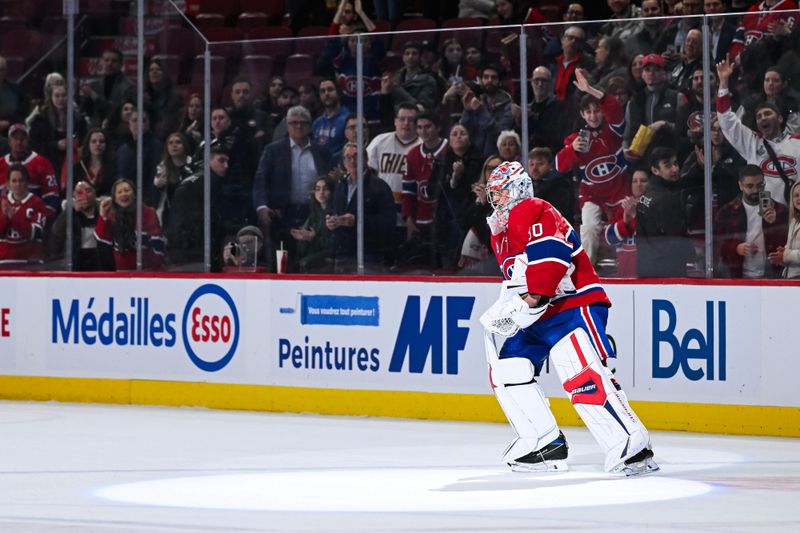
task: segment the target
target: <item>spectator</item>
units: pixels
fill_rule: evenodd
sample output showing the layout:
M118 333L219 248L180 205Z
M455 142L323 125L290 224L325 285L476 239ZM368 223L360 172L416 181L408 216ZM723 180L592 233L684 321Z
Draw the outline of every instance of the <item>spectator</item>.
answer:
M252 85L249 79L245 77L237 77L233 82L231 89L232 108L229 112L230 119L233 125L238 128L245 144L256 154L267 140L266 133L268 126L267 121L268 117L266 113L256 107L253 102ZM254 167L240 169L245 172L251 172ZM251 161L255 158L250 157Z
M122 178L112 184L111 198L107 197L100 201L99 212L100 218L96 221L95 236L99 245L113 248L113 252L116 270L136 270L137 218L135 185L132 181ZM142 249L142 268L148 270L160 269L163 261L165 243L155 210L143 204L141 237Z
M345 125L344 134L346 142L357 143L357 138L358 116L352 112L347 118ZM365 145L369 145L371 141L369 124L364 120L362 118L363 134L363 140Z
M192 93L189 97L188 102L181 113L177 124L176 131L183 133L187 140L189 153L194 153L202 140L204 130L203 101L202 97L197 93Z
M763 194L765 182L763 173L759 167L748 164L741 168L739 175L739 185L741 195L722 207L715 218L714 230L719 247L720 274L733 278L770 278L779 277L781 271L768 261L768 256L781 249L787 234L787 210L785 206L774 202Z
M494 154L497 138L501 131L512 129L514 125L513 104L511 96L505 91L501 89L501 70L495 65L485 65L481 71L480 90L479 95L471 89L466 90L462 99L464 111L461 117L461 123L465 125L475 146L485 155Z
M687 236L686 222L684 212L677 155L674 149L667 147L658 147L650 154L650 179L646 190L637 203L637 242L637 272L640 277L687 277L687 262L694 259L694 249Z
M72 271L111 271L115 269L114 257L109 247L98 246L97 240L95 236L95 229L99 215L99 205L94 187L86 181L78 181L73 189L72 204L73 213L72 226ZM58 217L52 227L52 231L48 239L48 257L55 257L62 256L64 252L67 234L67 212L65 209Z
M596 67L593 69L591 74L594 85L605 87L608 81L611 77L627 75L628 63L623 43L619 38L611 36L601 38L595 52L595 61Z
M494 12L495 3L494 0L460 0L458 18L474 18L489 19Z
M45 102L36 108L25 121L30 133L30 142L32 147L52 164L54 169L61 169L66 157L67 115L67 87L63 84L55 84L45 89ZM87 129L87 124L78 111L74 109L74 139L80 139L85 136Z
M335 257L335 273L352 273L356 271L356 219L358 211L357 202L357 189L359 182L357 171L357 158L358 146L352 143L346 143L343 149L343 160L346 174L334 190L332 214L326 218L326 226L334 235ZM393 198L391 190L384 180L378 178L372 168L366 168L363 176L364 220L364 263L371 270L378 268L384 261L386 254L395 245L394 232L396 215L393 206Z
M716 63L725 59L731 45L736 29L736 17L724 16L725 12L725 2L722 0L704 0L703 5L704 14L708 15L709 26L711 54L712 60Z
M640 8L631 4L631 0L608 0L608 6L612 13L609 19L611 20L600 28L600 34L619 37L620 39L625 40L637 30L638 22L630 19L634 19L640 16Z
M226 244L223 251L223 271L229 271L232 267L239 271L245 270L248 271L267 272L266 266L269 262L265 257L264 237L260 229L255 226L245 226L238 231L235 240Z
M554 93L562 101L572 100L575 88L574 83L576 79L575 74L576 69L590 70L595 64L595 60L582 51L585 40L585 31L579 26L568 26L561 38L562 54L555 58L555 63L549 67L555 80Z
M285 85L285 81L283 77L279 75L273 75L270 80L269 85L262 96L260 103L260 108L267 113L271 124L277 124L282 117L285 110L279 105L278 100Z
M685 98L678 109L676 121L676 134L680 141L679 152L687 153L687 146L692 145L702 138L704 134L704 81L705 77L701 66L696 68L691 79L691 86L685 93ZM716 75L709 71L710 95L716 94L718 85ZM711 100L711 110L715 112L715 101Z
M486 220L494 211L487 199L486 183L492 171L504 161L496 155L492 155L487 158L483 164L478 181L472 185L471 189L475 197L474 203L470 205L465 214L465 225L468 229L463 245L458 266L473 271L493 275L498 275L499 271L491 251L491 235Z
M763 91L759 94L754 94L745 99L736 113L744 125L751 129L756 128L755 117L755 109L761 102L770 102L777 106L785 120L787 131L794 133L800 132L800 104L796 94L791 91L783 71L780 67L772 66L765 71L763 82Z
M130 117L137 109L136 101L132 99L127 99L118 106L103 123L102 129L107 132L107 140L114 153L119 148L130 135Z
M80 87L80 94L82 98L81 109L82 113L89 118L92 126L100 126L109 116L112 111L121 107L124 102L134 99L136 94L135 86L122 71L123 54L118 50L111 47L102 53L101 62L102 78L91 83L82 83Z
M684 42L679 62L674 67L670 75L670 85L674 88L681 92L686 92L691 88L692 82L692 76L698 69L702 71L702 34L700 30L696 29L692 29L687 32Z
M86 135L81 145L77 160L73 168L73 183L84 181L91 185L96 196L105 196L109 194L116 169L113 151L107 141L106 133L101 128L92 128ZM62 169L60 182L62 191L66 191L67 176L66 165Z
M536 147L528 152L528 166L534 189L534 195L547 201L557 209L566 220L572 224L575 219L575 195L572 183L568 177L557 173L552 166L553 154L549 147Z
M28 190L30 180L27 168L20 164L12 164L4 170L4 179L7 191L0 198L0 266L27 264L42 264L44 257L42 238L49 214L49 209L39 197Z
M413 103L420 111L434 109L438 98L438 84L436 78L431 72L421 65L422 44L415 41L410 41L405 44L402 57L404 66L394 76L386 88L382 87L382 93L388 92L391 96L393 106L407 102ZM388 74L383 74L385 79ZM384 80L384 85L388 84Z
M530 24L538 24L548 22L539 10L535 8L528 8L526 4L521 0L495 0L495 7L499 25Z
M784 268L781 276L785 278L795 279L800 278L800 182L795 182L792 187L790 192L791 202L789 209L789 222L788 237L785 246L780 246L773 252L768 255L769 260L773 265Z
M297 241L297 258L299 262L299 273L328 273L333 272L334 258L334 246L333 235L326 225L326 219L331 214L331 200L336 181L326 175L318 178L311 193L309 215L301 227L290 229L290 235Z
M287 115L289 131L289 138L271 143L265 148L258 165L253 184L253 205L256 210L259 224L266 238L272 243L287 242L290 257L294 256L294 249L289 234L289 229L300 226L308 216L308 204L306 195L318 177L328 172L331 166L331 156L327 149L310 142L311 120L309 112L301 106L296 106L289 109Z
M632 58L629 70L630 78L634 86L634 92L638 90L643 90L645 86L642 76L644 55L638 54Z
M616 76L609 78L605 87L607 93L615 98L623 109L627 109L627 105L631 98L631 88L629 78L626 76Z
M150 201L154 198L155 188L151 177L155 176L158 163L160 161L163 148L162 144L150 130L150 119L148 111L144 111L142 115L142 158L141 163L142 167L143 193L143 200ZM130 134L117 151L117 169L116 176L136 184L138 163L137 154L137 135L138 113L134 110L129 121Z
M363 29L370 32L375 31L376 27L372 20L367 16L362 7L362 0L356 0L354 3L349 0L341 0L329 29L328 35L347 35Z
M284 86L281 91L277 101L280 113L273 129L272 138L272 142L286 138L288 134L288 126L286 122L286 113L289 108L300 105L299 91L291 86ZM312 112L309 108L309 114Z
M567 109L566 104L553 94L552 75L549 69L543 66L539 66L534 69L531 75L531 84L533 96L528 109L529 117L528 122L530 143L535 146L546 146L555 151L561 148L564 137L569 133L567 129L571 122L570 117L573 112Z
M472 45L465 48L465 56L466 74L474 73L474 77L465 77L465 81L473 81L478 82L480 78L480 70L484 62L484 55L482 49L476 46Z
M660 46L660 39L663 33L665 22L662 18L662 9L660 0L642 0L640 15L644 18L639 25L639 29L630 35L624 42L624 46L627 53L632 56L663 52L666 45Z
M793 32L796 20L796 14L792 12L798 9L798 3L794 0L766 0L753 5L747 10L747 14L743 17L733 37L730 49L730 57L736 59L745 47L749 47L765 37L775 34L784 35ZM765 15L761 12L777 12Z
M435 209L433 227L433 241L435 245L435 252L443 268L452 269L457 266L464 237L471 225L468 214L475 202L475 196L472 192L472 188L479 180L483 158L481 153L471 142L468 130L461 124L454 124L450 130L447 147L444 156L439 159L434 159L428 186L435 198Z
M582 4L578 2L570 3L564 5L562 15L562 20L566 22L581 22L586 20L585 14L585 10Z
M668 86L664 59L656 54L648 54L642 61L642 77L646 89L634 93L628 107L630 123L624 137L629 144L641 125L647 126L656 132L650 146L676 146L675 125L678 107L685 102L685 97L675 90Z
M665 29L657 45L656 49L650 52L662 53L666 62L672 64L679 59L679 54L684 48L684 44L690 30L700 28L701 19L698 15L702 15L703 9L703 0L682 0L681 4L682 14L685 18L673 19L672 24Z
M298 104L308 109L313 119L315 119L321 115L323 111L318 88L318 82L311 80L304 80L299 83L297 88L298 94Z
M637 277L636 223L637 205L640 198L647 188L648 182L648 173L642 169L633 172L631 186L631 195L627 196L610 217L603 231L606 243L616 248L616 275L620 277Z
M232 121L229 112L225 107L218 105L211 108L211 132L210 149L219 146L229 157L229 167L226 175L231 186L238 184L239 192L244 206L251 203L250 192L259 154L257 150L257 142ZM199 147L193 158L195 162L204 160L205 141Z
M441 58L434 67L434 73L438 76L440 85L444 87L450 87L456 83L466 80L472 80L476 79L478 73L476 68L466 65L463 48L460 42L454 38L450 38L444 40L440 46L440 52Z
M627 162L622 152L622 133L625 127L624 112L617 100L589 84L585 70L578 70L576 86L586 94L580 99L580 113L588 128L571 134L564 139L564 146L556 156L556 171L563 174L576 169L581 180L579 188L579 207L582 221L580 235L583 246L592 261L597 262L603 220L626 196L628 171Z
M433 114L429 112L424 112L417 115L416 128L421 143L408 151L405 173L402 179L402 205L401 214L405 223L406 231L403 249L399 253L398 261L405 265L416 265L434 268L438 265L434 253L432 227L437 206L436 201L438 192L431 181L431 173L435 161L443 158L449 142L440 137L440 129Z
M30 106L28 95L23 91L17 83L7 79L8 66L5 57L0 56L0 132L6 132L11 124L23 121L28 114Z
M169 133L173 131L181 108L183 104L181 95L176 89L162 61L157 58L152 58L147 67L147 78L144 89L144 101L151 114L151 129L159 140L164 139Z
M522 158L522 153L521 140L518 134L512 130L506 130L499 133L497 141L497 152L504 161L514 161L521 162Z
M712 205L715 212L721 206L733 200L738 194L740 190L737 186L739 169L747 163L724 138L716 115L713 116L710 131L712 154L712 186L713 196ZM687 157L682 167L681 177L687 188L694 188L702 191L705 184L703 138L698 138L693 146L693 150ZM701 202L700 211L694 218L690 212L689 226L694 223L698 228L703 226L704 220L704 213Z
M400 4L399 0L373 0L373 3L377 19L389 21L392 29L394 29L401 14L400 9Z
M312 127L315 144L325 147L336 159L340 158L342 148L345 142L345 127L350 110L341 104L341 94L338 86L332 78L320 80L319 87L319 92L324 111L321 115L314 120Z
M342 93L342 103L350 109L356 110L357 85L355 81L357 72L356 55L359 35L352 34L345 39L332 39L328 41L317 62L315 73L322 76L334 77L337 81ZM369 123L377 123L380 119L381 71L379 63L385 55L383 41L379 39L373 39L367 34L360 34L364 59L363 63L364 97L363 103L364 114Z
M8 174L9 168L15 164L23 165L28 173L25 177L26 190L41 198L47 208L47 217L50 221L54 220L60 206L60 192L53 168L50 162L38 153L29 149L29 136L27 128L20 123L9 126L9 142L10 152L0 160L0 194L5 196L7 192L7 186L4 180Z
M719 82L719 90L716 104L719 122L724 136L737 151L749 164L753 164L765 171L766 190L770 192L772 200L786 206L788 193L792 181L797 180L797 163L800 159L800 138L790 135L784 128L784 118L776 105L769 102L762 103L755 109L755 119L758 132L752 130L743 125L732 111L729 81L733 68L731 62L727 59L717 64L717 71Z
M192 174L192 160L188 151L188 142L183 134L175 132L167 137L161 162L158 164L153 182L153 196L147 204L154 206L162 227L166 227L172 199L177 188L181 182Z
M377 135L369 144L366 149L368 156L367 163L369 167L376 171L378 177L387 183L394 196L398 214L397 219L398 226L402 226L402 221L400 217L400 208L402 192L402 180L407 166L407 153L421 142L417 134L416 124L417 110L415 106L409 103L404 103L397 106L394 122L394 131Z
M172 198L171 214L166 221L165 232L169 244L168 256L172 265L181 266L204 261L204 169L201 168L178 184ZM236 219L235 215L226 212L227 203L223 197L222 184L228 171L229 163L229 156L222 145L215 145L210 148L209 174L210 202L210 259L212 271L220 271L222 259L220 255L225 232L222 224L226 219L231 220Z

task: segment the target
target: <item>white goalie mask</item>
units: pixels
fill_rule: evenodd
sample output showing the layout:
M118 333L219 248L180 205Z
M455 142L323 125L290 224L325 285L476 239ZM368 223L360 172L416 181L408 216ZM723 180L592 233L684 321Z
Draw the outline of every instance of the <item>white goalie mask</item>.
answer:
M534 196L532 181L520 163L506 161L494 169L487 180L487 198L494 211L493 215L487 219L494 235L506 229L509 211L522 201Z

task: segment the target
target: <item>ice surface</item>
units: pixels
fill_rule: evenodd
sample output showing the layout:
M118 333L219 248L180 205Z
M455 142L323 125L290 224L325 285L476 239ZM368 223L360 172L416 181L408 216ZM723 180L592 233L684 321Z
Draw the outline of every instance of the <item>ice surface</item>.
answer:
M0 532L142 532L333 531L337 532L622 531L800 531L800 440L652 432L660 473L630 479L602 472L602 455L585 428L564 427L570 446L569 473L512 473L498 461L512 434L507 425L161 408L44 403L0 402Z

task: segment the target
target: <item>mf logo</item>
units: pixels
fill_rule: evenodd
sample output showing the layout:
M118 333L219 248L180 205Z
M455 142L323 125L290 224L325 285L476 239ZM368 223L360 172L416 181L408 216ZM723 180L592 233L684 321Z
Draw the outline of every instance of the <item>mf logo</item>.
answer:
M715 380L715 362L719 381L726 381L726 302L717 302L716 321L713 301L706 301L706 317L705 332L695 328L687 329L680 339L676 334L677 313L673 304L666 300L652 300L652 357L653 377L666 379L675 376L680 366L683 373L689 380L696 381L704 377L708 380ZM662 346L667 344L672 354L671 360L662 357ZM695 367L689 363L694 360L705 362ZM663 323L662 318L666 319Z
M389 372L401 372L408 353L409 359L408 371L412 373L423 373L429 353L431 356L431 373L441 375L446 366L446 374L458 374L458 353L465 348L469 330L468 326L460 326L458 321L470 319L475 300L475 297L445 297L437 296L431 297L424 320L421 320L421 302L419 296L408 296L389 367Z

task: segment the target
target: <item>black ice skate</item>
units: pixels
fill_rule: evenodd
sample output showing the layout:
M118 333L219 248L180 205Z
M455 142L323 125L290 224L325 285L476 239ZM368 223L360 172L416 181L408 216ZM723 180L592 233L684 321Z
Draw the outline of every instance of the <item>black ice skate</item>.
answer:
M620 471L624 473L627 477L645 474L657 471L660 469L659 465L653 460L654 452L650 449L646 448L625 461Z
M563 432L559 431L559 436L554 440L543 448L539 450L529 453L513 461L508 463L512 470L518 472L568 471L566 461L568 454L568 445Z

